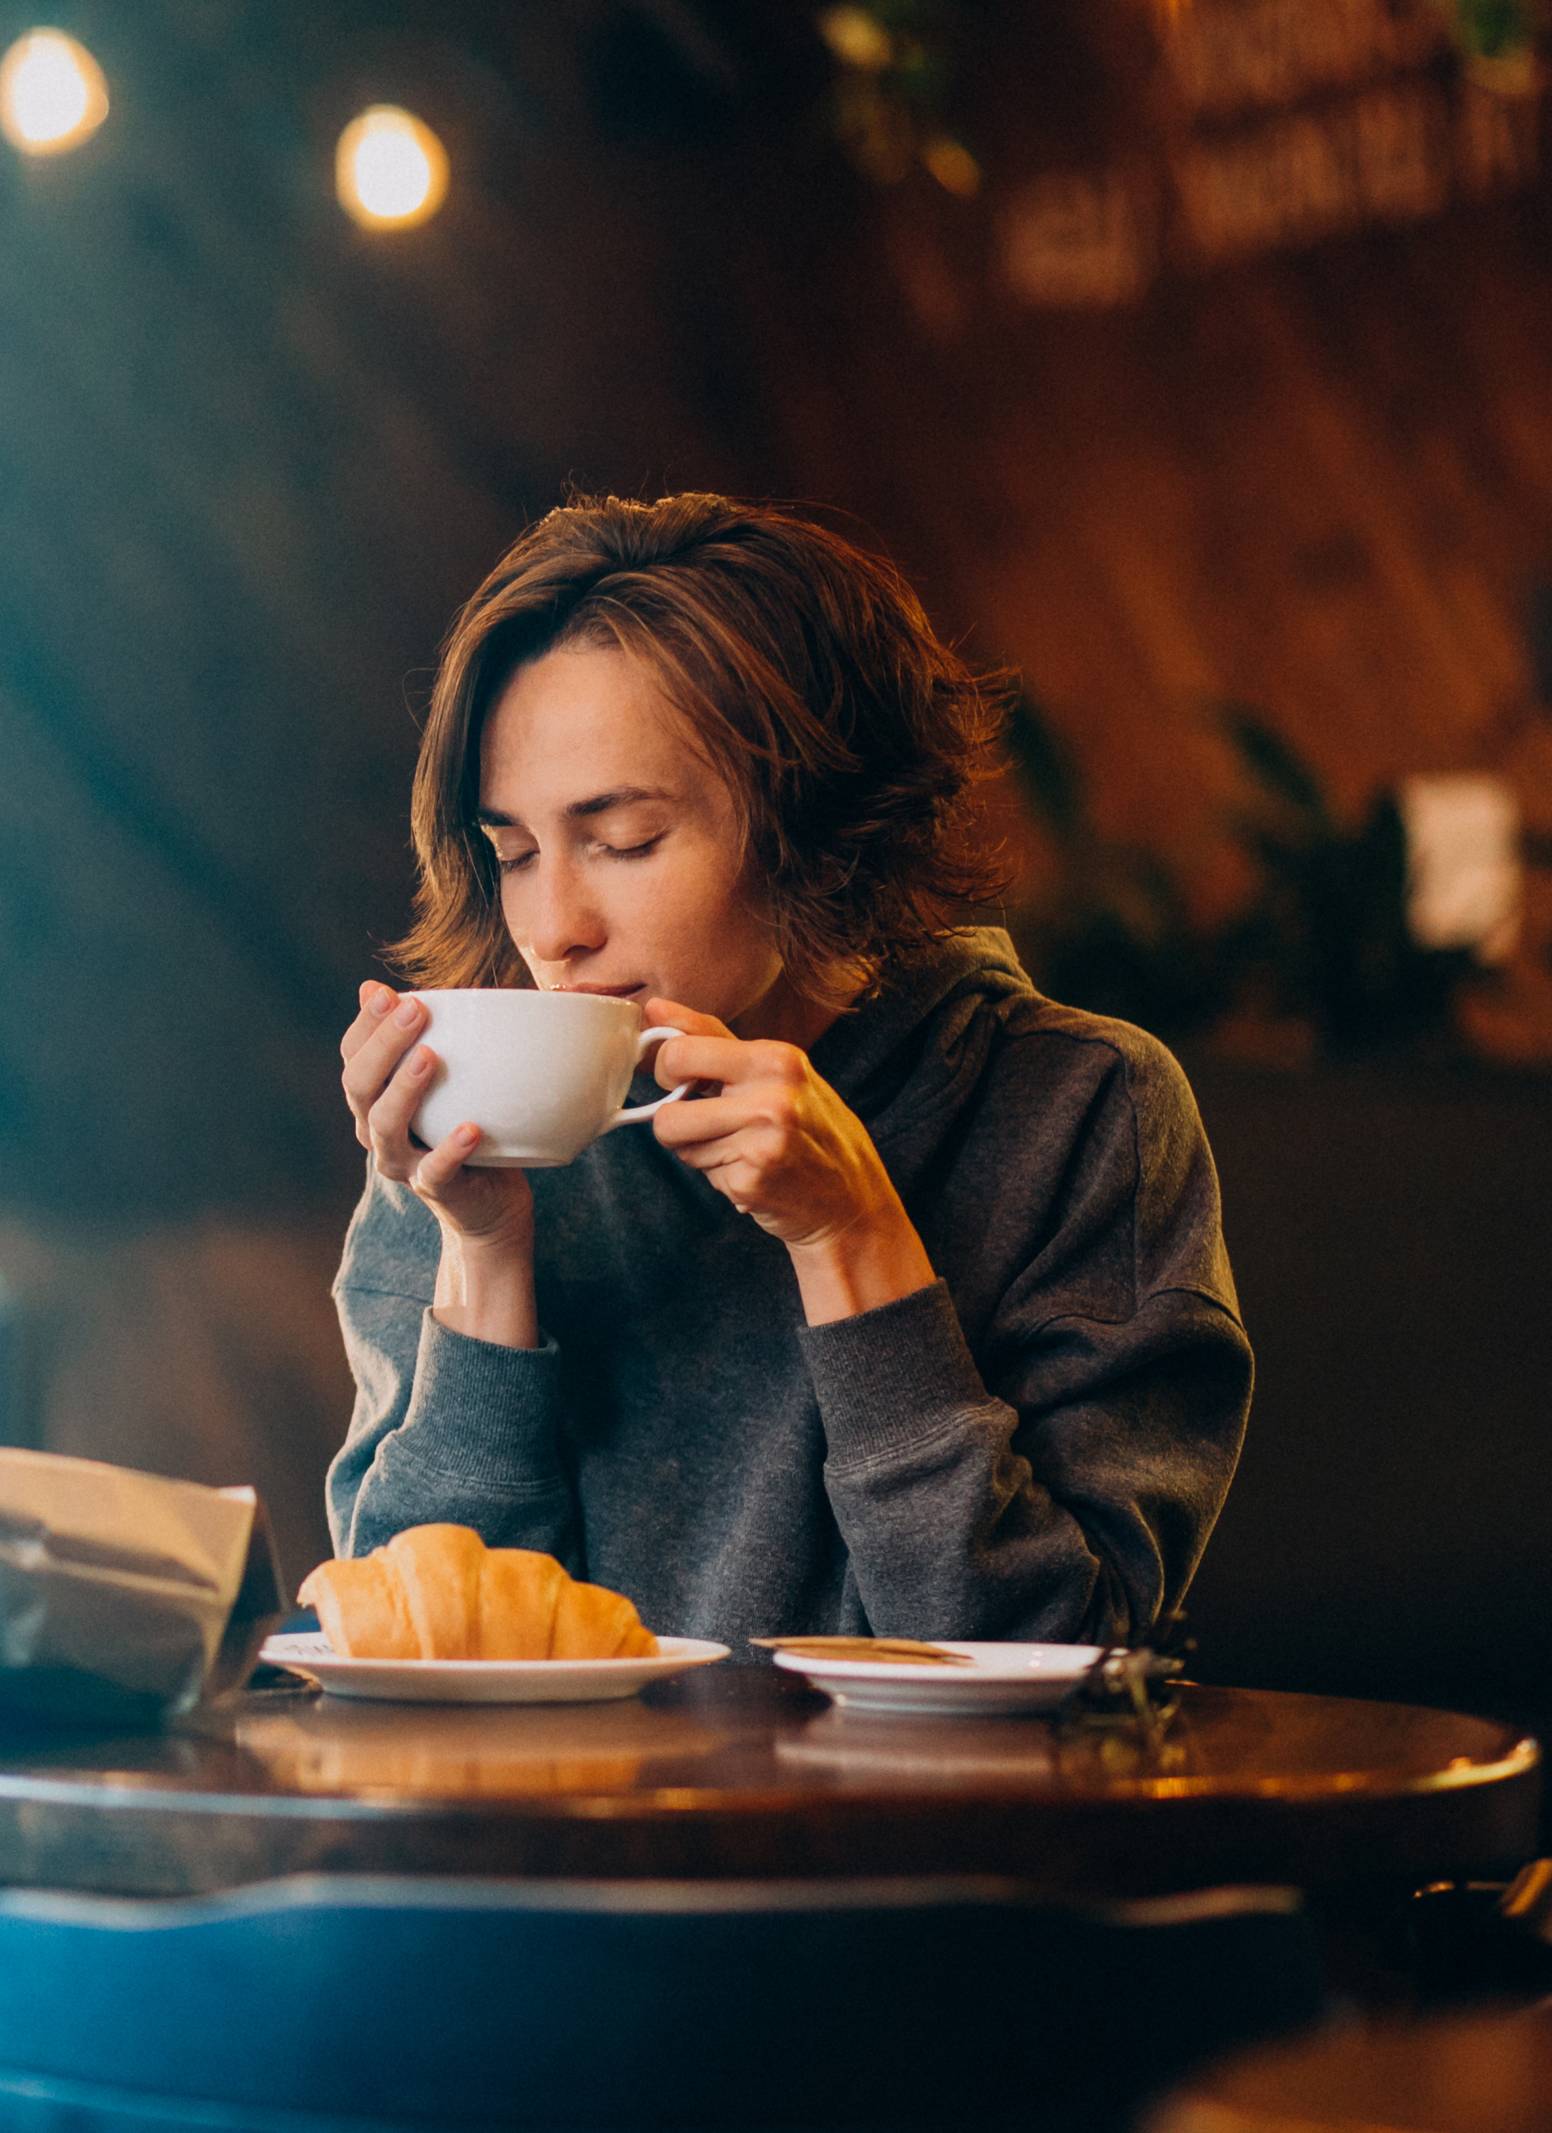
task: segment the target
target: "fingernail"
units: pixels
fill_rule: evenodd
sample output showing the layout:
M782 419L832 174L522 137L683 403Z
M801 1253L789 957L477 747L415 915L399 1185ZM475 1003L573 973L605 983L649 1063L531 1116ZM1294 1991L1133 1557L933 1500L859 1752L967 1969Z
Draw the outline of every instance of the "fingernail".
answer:
M376 987L372 992L367 1003L369 1012L376 1017L382 1017L393 1003L394 996L391 991L383 987Z
M394 1017L396 1023L405 1027L412 1027L418 1020L421 1013L420 1003L413 999L407 999L400 1004Z
M410 1071L417 1075L424 1073L430 1068L433 1058L431 1051L425 1047L419 1047L411 1056L409 1063Z
M472 1145L479 1137L479 1129L472 1125L466 1124L455 1129L454 1139L461 1145Z

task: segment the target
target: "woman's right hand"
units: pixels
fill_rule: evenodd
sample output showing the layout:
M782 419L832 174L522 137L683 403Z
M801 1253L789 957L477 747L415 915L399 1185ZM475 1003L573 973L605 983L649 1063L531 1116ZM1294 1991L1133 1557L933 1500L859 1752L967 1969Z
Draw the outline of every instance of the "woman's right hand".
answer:
M475 1122L462 1124L433 1149L413 1137L410 1125L423 1099L437 1059L420 1038L427 1021L422 1003L369 980L360 987L360 1011L342 1038L343 1086L361 1144L370 1151L379 1174L408 1186L432 1211L443 1231L444 1245L456 1238L461 1257L512 1254L532 1264L532 1198L526 1175L519 1169L467 1165L481 1138Z

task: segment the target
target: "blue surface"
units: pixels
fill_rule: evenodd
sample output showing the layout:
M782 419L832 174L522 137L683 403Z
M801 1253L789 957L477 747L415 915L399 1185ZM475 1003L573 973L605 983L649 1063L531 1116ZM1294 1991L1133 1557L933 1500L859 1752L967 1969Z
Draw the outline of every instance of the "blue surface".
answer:
M277 2112L309 2113L323 2125L482 2127L1103 2125L1138 2089L1206 2051L1307 2020L1320 2004L1312 1937L1300 1911L1273 1907L1214 1916L1177 1908L1104 1915L1051 1911L1002 1884L808 1886L562 1885L300 1876L213 1899L128 1901L21 1892L0 1897L0 2125L57 2133L161 2124L267 2128Z

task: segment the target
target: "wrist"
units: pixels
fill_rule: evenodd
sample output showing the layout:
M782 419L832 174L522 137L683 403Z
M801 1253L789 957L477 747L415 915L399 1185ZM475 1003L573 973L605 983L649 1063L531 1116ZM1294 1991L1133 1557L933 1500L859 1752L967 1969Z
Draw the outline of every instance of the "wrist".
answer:
M534 1288L531 1246L522 1240L473 1239L456 1232L444 1231L433 1304L433 1316L449 1330L504 1346L534 1348L541 1345Z
M932 1286L937 1277L927 1251L902 1206L890 1218L855 1224L825 1237L788 1246L808 1325L817 1325L856 1316Z

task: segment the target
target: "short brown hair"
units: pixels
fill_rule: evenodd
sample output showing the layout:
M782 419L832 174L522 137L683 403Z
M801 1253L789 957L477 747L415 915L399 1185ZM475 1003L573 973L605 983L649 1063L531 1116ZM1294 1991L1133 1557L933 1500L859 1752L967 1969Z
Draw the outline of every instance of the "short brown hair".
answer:
M416 771L411 821L419 868L416 922L395 953L412 980L437 986L522 983L525 971L503 924L494 856L477 823L482 721L517 666L565 643L617 645L651 673L733 795L747 873L785 969L798 990L822 990L826 974L843 964L874 979L883 964L953 929L957 906L991 900L1004 885L997 859L978 842L970 789L988 771L1005 710L1006 676L978 678L936 635L917 597L895 567L814 523L774 508L689 492L646 504L612 498L577 500L553 511L520 537L457 616L444 647Z

